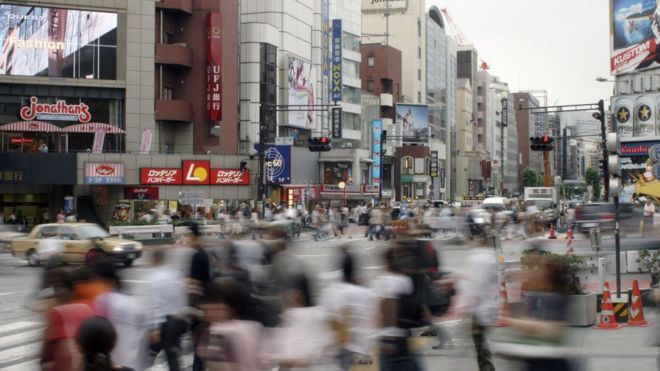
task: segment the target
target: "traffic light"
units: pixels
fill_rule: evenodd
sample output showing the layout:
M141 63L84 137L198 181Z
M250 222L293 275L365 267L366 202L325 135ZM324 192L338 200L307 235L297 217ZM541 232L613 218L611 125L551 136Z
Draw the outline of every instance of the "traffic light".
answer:
M540 151L544 152L553 150L553 138L546 136L540 137L530 137L530 149L533 151Z
M321 152L330 151L332 147L331 146L331 142L330 138L324 136L322 137L313 137L309 139L308 143L308 147L310 151L315 152Z

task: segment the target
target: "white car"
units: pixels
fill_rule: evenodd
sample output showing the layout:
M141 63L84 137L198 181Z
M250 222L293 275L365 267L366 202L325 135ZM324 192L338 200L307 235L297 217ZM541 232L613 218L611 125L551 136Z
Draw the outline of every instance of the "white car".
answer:
M11 243L14 239L19 238L26 236L26 233L19 232L17 225L4 224L0 224L0 251L8 249L10 247Z

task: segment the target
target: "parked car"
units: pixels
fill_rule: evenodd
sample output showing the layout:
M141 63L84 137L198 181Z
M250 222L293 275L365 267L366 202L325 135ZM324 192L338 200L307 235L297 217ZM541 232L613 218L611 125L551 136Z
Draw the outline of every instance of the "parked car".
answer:
M506 210L508 203L508 199L504 197L489 197L485 199L484 200L481 205L481 208L488 210L501 211Z
M39 242L48 239L57 242L61 248L61 254L64 261L68 263L84 263L92 254L107 254L115 257L126 266L131 266L134 260L139 258L142 254L142 244L138 242L112 237L101 226L91 223L55 223L51 224L43 224L35 226L30 234L25 237L14 239L11 243L11 251L13 256L27 260L30 266L39 266L45 258L45 252L40 255L40 250L44 244Z
M9 248L12 240L22 237L26 236L26 233L20 232L18 226L19 225L0 224L0 251L3 251Z
M577 232L588 234L590 229L595 228L600 228L601 233L613 233L615 228L615 209L613 203L598 202L596 203L588 203L580 205L576 208L575 219L575 227ZM619 205L619 216L621 233L625 234L638 232L643 215L643 205L625 203Z

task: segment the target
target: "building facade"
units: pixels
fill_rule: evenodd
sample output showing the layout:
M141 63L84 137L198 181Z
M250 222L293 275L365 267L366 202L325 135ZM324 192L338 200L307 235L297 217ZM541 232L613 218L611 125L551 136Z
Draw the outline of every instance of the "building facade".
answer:
M543 166L542 153L531 151L529 137L543 136L544 128L545 118L533 112L533 107L540 107L539 100L531 94L526 92L513 93L516 110L516 122L518 134L518 179L522 180L522 174L525 169L529 168L536 169L539 173L543 174ZM522 192L522 182L518 191Z

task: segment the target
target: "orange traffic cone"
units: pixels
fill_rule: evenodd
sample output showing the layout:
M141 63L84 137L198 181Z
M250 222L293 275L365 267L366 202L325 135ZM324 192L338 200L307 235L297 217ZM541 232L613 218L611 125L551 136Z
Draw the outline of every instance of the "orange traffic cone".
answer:
M616 322L609 285L609 281L605 281L604 284L602 299L601 312L599 323L597 326L598 329L618 329L620 326Z
M554 224L551 223L550 228L550 234L549 239L556 239L555 230Z
M499 312L498 316L498 320L496 324L499 327L505 326L504 325L501 318L506 317L510 317L510 312L508 302L508 297L505 282L503 278L500 283L500 297L501 303Z
M644 317L643 308L642 298L640 292L637 278L633 282L633 287L631 301L631 307L630 312L629 321L627 322L629 326L633 326L640 327L647 326L648 324Z

